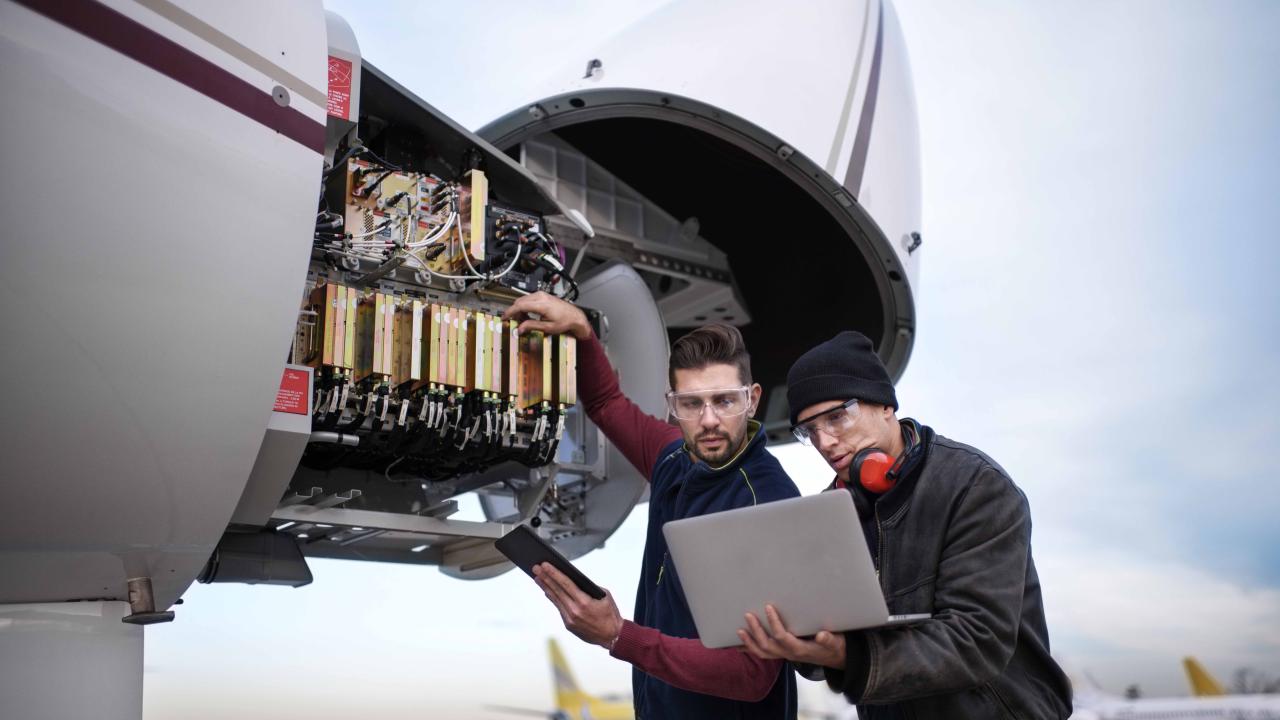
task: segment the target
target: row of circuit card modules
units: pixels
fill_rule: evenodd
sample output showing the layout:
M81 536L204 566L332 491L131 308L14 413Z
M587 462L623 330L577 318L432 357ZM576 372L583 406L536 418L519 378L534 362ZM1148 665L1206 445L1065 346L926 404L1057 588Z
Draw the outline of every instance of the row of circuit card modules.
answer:
M517 323L484 311L382 292L365 292L336 283L325 283L313 289L295 340L294 362L349 376L354 383L370 382L412 391L433 386L444 389L487 392L516 399L519 409L546 403L572 405L577 403L576 370L576 339L567 335L548 335L538 332L516 333Z

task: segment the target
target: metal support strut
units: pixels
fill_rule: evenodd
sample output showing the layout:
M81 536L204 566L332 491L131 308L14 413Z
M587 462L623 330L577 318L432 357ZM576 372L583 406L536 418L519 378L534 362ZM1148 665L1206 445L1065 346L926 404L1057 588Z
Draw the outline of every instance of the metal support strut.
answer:
M176 614L172 611L156 612L151 579L147 577L127 579L129 603L132 613L122 618L122 622L139 625L146 625L173 621Z

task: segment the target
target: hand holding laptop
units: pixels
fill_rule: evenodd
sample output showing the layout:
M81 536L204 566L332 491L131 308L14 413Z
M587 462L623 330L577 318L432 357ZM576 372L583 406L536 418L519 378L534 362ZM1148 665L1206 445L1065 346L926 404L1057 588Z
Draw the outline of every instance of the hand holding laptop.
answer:
M711 649L743 645L744 616L752 616L745 629L750 630L752 620L762 630L761 642L772 636L773 643L757 649L783 657L780 639L806 636L875 627L922 619L929 615L890 616L851 496L845 491L833 491L667 522L662 530L703 645ZM839 641L829 641L820 648L788 642L795 649L830 660ZM785 612L789 626L775 628L773 618L779 618Z
M766 613L769 626L774 630L771 635L753 612L745 613L746 627L737 631L747 651L761 659L783 659L840 669L845 668L846 656L845 635L824 630L818 632L812 640L798 638L787 629L773 604L766 604Z

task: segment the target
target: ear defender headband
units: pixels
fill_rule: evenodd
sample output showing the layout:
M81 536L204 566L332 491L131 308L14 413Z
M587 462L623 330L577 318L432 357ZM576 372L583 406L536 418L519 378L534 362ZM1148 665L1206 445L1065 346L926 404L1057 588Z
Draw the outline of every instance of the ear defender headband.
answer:
M881 494L888 492L894 485L907 465L915 466L923 448L920 438L919 424L909 418L904 425L904 433L907 445L901 456L895 459L886 452L878 448L867 448L860 451L855 455L850 465L850 479L856 477L861 485L872 493Z
M862 486L873 493L882 494L892 489L899 475L902 464L909 452L904 452L902 457L895 459L887 453L877 448L867 448L857 452L850 465L850 475L857 478Z

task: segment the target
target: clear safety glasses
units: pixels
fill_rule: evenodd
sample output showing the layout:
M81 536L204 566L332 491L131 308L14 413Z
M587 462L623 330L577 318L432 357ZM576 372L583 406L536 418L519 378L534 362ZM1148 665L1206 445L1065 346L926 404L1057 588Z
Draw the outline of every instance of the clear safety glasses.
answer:
M844 403L792 427L791 431L794 437L801 443L805 445L812 445L813 437L817 432L822 432L829 437L834 437L843 433L852 427L857 417L858 409L858 401L853 398Z
M748 411L750 402L750 385L734 388L716 389L692 392L679 392L671 391L666 394L668 409L671 414L681 420L696 420L702 417L705 408L709 407L716 416L723 418L740 415Z

